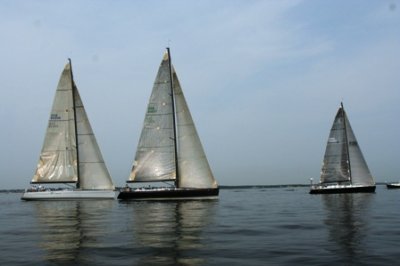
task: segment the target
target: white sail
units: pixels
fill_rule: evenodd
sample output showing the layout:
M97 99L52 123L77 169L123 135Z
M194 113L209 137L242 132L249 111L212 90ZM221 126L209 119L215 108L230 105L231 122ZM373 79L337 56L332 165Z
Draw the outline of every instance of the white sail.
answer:
M113 190L114 186L111 178L102 156L101 152L90 124L87 115L76 86L74 85L75 106L77 125L79 160L79 172L80 176L79 181L81 189L104 189Z
M176 113L178 149L179 187L188 188L217 188L218 184L214 178L210 167L197 132L178 79L175 71L173 68L173 80L176 109Z
M157 181L174 180L176 175L175 170L174 134L173 125L173 114L170 74L168 59L168 54L166 53L162 61L157 74L149 101L139 142L137 149L133 166L128 182L146 182Z
M371 186L375 184L359 147L355 136L343 107L342 105L338 111L331 129L325 153L321 175L321 183L334 183L349 182L353 185Z
M348 144L348 148L350 161L351 177L351 181L353 185L362 185L371 186L375 185L375 183L359 146L346 114L345 113L346 128Z
M330 132L323 161L323 165L321 173L321 183L328 183L350 181L350 173L348 159L348 153L346 136L344 122L344 111L341 107L337 113Z
M36 172L31 183L62 183L79 182L80 189L114 189L112 180L106 167L96 140L92 130L77 88L73 81L71 67L70 63L65 66L58 85L42 150ZM78 140L78 149L75 141ZM75 131L75 123L78 127Z
M67 64L62 72L56 92L52 108L44 142L35 174L32 179L32 183L47 183L60 182L64 183L73 182L77 182L77 153L75 139L75 130L72 89L72 78L69 64Z

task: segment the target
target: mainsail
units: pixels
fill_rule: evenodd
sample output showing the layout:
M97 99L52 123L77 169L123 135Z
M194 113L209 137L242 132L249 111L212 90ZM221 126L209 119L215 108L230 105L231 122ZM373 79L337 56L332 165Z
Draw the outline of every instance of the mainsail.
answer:
M349 182L354 185L374 185L374 182L355 137L343 106L342 104L337 113L330 132L326 148L321 175L321 183L336 183Z
M77 88L73 80L71 63L68 63L62 72L53 103L48 126L38 165L34 176L31 183L77 183L77 186L82 189L114 189L112 181L103 159L98 145L87 116Z
M160 181L175 180L175 171L174 134L172 98L171 94L169 66L168 59L168 54L165 54L158 71L148 104L142 131L137 149L133 166L128 182L145 182Z
M148 182L172 180L177 180L176 186L182 188L218 188L217 183L213 176L196 130L188 107L174 68L170 63L170 58L169 49L167 49L159 68L148 105L144 123L133 166L128 182Z

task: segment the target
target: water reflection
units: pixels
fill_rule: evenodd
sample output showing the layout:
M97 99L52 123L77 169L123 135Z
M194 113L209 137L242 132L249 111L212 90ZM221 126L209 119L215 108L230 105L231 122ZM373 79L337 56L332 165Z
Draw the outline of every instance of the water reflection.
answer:
M101 200L99 201L61 201L37 202L33 203L35 208L35 214L40 232L39 247L44 251L43 258L46 262L60 264L71 264L86 263L90 262L90 257L85 255L85 248L99 248L102 244L101 239L104 233L107 229L107 221L105 213L109 212L113 205L113 201L107 200Z
M340 258L349 263L359 261L359 259L364 259L367 252L365 249L367 245L363 239L368 235L368 213L371 200L374 194L364 193L353 194L338 194L322 195L323 202L327 214L324 222L328 226L330 243L336 243L332 251Z
M216 207L217 201L172 201L170 202L132 202L128 205L133 208L133 231L137 246L141 248L144 255L139 258L139 265L203 265L207 257L199 253L207 243L204 240L202 235L204 229L213 219Z

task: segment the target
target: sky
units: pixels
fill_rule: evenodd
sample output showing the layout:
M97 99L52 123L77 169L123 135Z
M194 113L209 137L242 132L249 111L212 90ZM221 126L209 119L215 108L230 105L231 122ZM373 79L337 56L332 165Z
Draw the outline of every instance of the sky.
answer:
M72 59L75 80L106 164L116 186L123 186L129 175L138 143L147 103L165 48L171 47L171 56L214 176L220 185L252 185L307 184L310 178L318 181L326 143L335 114L342 100L359 144L376 182L399 181L400 135L399 117L400 111L400 1L392 0L317 0L263 1L245 0L107 1L44 1L0 0L0 87L1 93L0 118L2 126L0 133L0 189L28 188L38 161L58 80L68 58Z

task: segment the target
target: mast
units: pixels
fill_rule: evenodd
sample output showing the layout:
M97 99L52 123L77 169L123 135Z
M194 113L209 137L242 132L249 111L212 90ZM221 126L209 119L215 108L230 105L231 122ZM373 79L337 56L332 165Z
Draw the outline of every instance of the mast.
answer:
M73 106L74 123L75 131L76 153L77 151L77 179L76 188L79 189L80 187L80 166L79 153L78 134L77 121L76 116L76 112L75 93L75 86L73 76L71 60L69 57L68 59L70 67L71 83L72 90Z
M352 177L350 161L349 146L348 138L347 133L346 121L346 117L342 101L341 103L341 107L343 116L343 122L344 126L345 138L347 155L347 159L349 170L350 180L351 182Z
M171 93L172 105L173 121L173 125L174 139L173 137L174 142L175 162L175 170L176 174L175 183L175 187L179 188L179 175L178 160L178 156L177 149L178 151L177 142L177 135L176 122L175 103L175 99L173 85L173 80L172 69L170 51L169 47L167 47L168 61L169 66L170 82Z

